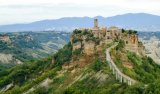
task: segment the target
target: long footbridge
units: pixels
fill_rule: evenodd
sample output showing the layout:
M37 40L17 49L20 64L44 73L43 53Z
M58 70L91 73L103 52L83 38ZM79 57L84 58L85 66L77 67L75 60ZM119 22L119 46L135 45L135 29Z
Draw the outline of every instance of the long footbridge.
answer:
M113 61L109 52L110 50L116 46L117 45L114 45L110 47L111 48L106 49L106 59L109 65L109 66L116 78L116 80L118 80L122 83L127 83L128 85L132 85L136 83L136 80L135 80L128 76L122 73Z

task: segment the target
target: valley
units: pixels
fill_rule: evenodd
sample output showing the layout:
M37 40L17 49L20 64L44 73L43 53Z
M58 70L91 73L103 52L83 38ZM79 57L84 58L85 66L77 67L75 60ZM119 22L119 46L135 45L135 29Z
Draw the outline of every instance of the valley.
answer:
M160 32L144 32L140 33L140 39L144 45L145 46L146 54L152 58L153 58L154 61L158 64L160 64Z
M51 31L42 31L40 32L23 32L5 33L1 33L0 36L0 70L5 70L3 69L8 68L17 64L22 64L28 62L32 60L37 60L48 57L50 55L55 53L61 48L69 41L70 33Z

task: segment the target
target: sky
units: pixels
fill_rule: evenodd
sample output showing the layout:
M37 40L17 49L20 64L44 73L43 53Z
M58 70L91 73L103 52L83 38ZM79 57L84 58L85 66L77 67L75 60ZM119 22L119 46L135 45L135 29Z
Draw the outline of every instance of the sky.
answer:
M98 16L102 16L106 17L123 14L128 13L148 13L158 15L160 15L160 0L0 0L0 25L10 24L19 23L27 23L41 20L48 19L56 19L64 17L80 17L87 16L91 17Z

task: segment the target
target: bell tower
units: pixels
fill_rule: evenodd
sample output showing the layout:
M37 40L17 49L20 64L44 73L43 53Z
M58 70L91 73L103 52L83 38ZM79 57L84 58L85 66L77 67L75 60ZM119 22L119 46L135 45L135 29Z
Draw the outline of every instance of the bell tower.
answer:
M97 28L98 26L98 19L94 19L94 27Z

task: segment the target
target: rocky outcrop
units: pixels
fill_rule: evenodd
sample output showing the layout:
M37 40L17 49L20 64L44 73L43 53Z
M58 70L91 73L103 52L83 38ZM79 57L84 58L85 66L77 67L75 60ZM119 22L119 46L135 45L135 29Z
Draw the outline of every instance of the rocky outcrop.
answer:
M0 62L3 63L11 63L12 60L13 62L14 57L13 59L13 55L9 54L0 53Z
M76 49L81 49L82 53L90 56L91 55L95 53L96 51L96 46L99 45L100 45L100 40L99 42L100 39L93 36L93 32L90 31L92 30L88 30L85 29L81 30L75 30L71 37L71 41L73 53Z
M8 54L0 53L0 63L7 64L12 64L10 63L15 64L23 64L23 62L18 59L15 58L12 54Z
M95 53L96 51L95 46L96 46L95 42L91 41L86 42L84 44L84 48L83 52L88 55L91 55Z
M7 35L0 35L0 40L4 42L10 43L11 41L9 36Z
M77 49L83 48L82 47L82 43L78 41L79 42L73 43L72 47L73 45L73 51Z

